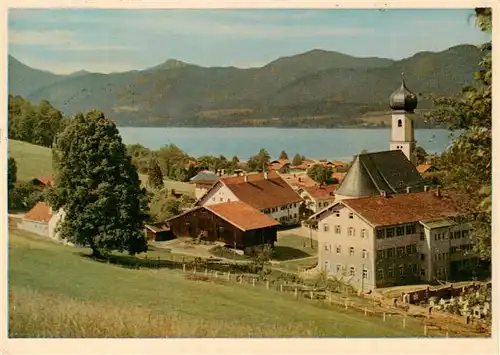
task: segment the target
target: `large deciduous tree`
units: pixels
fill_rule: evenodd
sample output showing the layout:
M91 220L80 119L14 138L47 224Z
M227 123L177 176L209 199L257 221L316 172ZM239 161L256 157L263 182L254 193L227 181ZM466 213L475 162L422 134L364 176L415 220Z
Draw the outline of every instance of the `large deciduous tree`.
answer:
M71 242L91 248L95 257L114 250L127 251L132 255L148 250L144 232L144 223L148 218L148 210L146 190L141 188L139 178L114 123L104 117L103 112L91 111L85 116L78 114L57 138L53 151L55 178L55 186L49 197L52 206L56 209L62 208L66 215L60 226L61 237Z
M460 95L456 97L433 98L435 108L428 116L450 124L451 131L459 129L463 132L452 141L451 145L436 162L443 172L442 177L442 184L455 188L467 195L467 207L472 213L469 221L473 226L472 234L475 244L476 251L480 253L481 257L487 260L491 260L491 208L492 148L492 65L491 54L492 46L491 41L480 46L484 55L479 65L479 70L475 76L475 85L464 87ZM483 32L491 34L492 13L490 8L477 8L475 12L476 24Z
M333 169L331 166L326 166L319 164L315 164L310 168L308 169L307 174L310 178L322 186L332 179Z
M267 171L268 167L269 167L270 157L269 153L264 149L261 149L257 155L253 156L248 160L248 164L247 166L249 171L253 171L260 172Z

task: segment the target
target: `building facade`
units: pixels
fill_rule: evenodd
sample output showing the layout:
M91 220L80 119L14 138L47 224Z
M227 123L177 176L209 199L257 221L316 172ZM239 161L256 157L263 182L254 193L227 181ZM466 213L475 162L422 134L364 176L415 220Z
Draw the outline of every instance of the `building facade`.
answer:
M305 206L313 213L317 213L317 212L335 202L335 191L338 185L327 185L323 186L304 187L300 188L297 191L304 201Z
M470 225L454 221L460 214L457 199L453 193L434 190L425 192L342 200L313 216L318 223L319 261L318 265L329 274L364 291L380 287L428 282L435 280L453 280L461 264L474 257L470 237Z

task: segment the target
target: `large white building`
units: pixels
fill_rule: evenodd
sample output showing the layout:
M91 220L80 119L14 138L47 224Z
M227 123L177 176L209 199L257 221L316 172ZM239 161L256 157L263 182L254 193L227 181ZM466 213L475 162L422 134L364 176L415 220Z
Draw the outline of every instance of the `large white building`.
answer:
M461 212L460 198L452 191L430 190L415 166L415 151L414 126L411 116L417 104L416 96L408 90L403 81L400 88L390 96L390 106L393 110L390 150L358 155L335 193L335 203L312 216L318 222L319 266L329 273L366 291L373 288L438 279L450 280L460 267L473 257L468 225L459 223L457 218Z
M290 225L299 224L299 209L302 199L300 195L275 172L266 172L237 176L220 178L218 182L203 196L196 203L197 206L208 206L214 204L229 202L240 201L249 205L284 225Z

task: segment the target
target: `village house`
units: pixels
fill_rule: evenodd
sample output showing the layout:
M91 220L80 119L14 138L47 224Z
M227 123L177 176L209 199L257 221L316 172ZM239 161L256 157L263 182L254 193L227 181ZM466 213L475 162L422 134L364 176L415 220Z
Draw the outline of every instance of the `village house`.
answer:
M254 247L266 244L273 245L277 238L277 227L279 223L252 207L240 201L228 202L199 206L166 221L170 229L173 236L177 238L181 237L202 238L208 241L217 242L223 242L226 246L237 249L244 250L246 254L251 254Z
M44 188L48 187L52 187L54 182L52 176L47 176L45 177L41 177L35 178L31 180L34 185L37 186Z
M330 185L303 187L298 189L297 192L303 198L305 206L313 213L317 213L317 212L335 202L335 191L338 185Z
M228 202L240 201L245 203L273 219L284 225L294 225L300 223L299 208L302 202L302 198L275 172L266 172L246 175L220 178L218 182L202 197L196 203L197 206L208 206Z
M421 164L416 167L417 171L421 174L429 173L438 171L438 169L432 165L430 164Z
M22 219L18 224L18 228L41 236L50 238L55 240L59 240L59 234L56 229L57 225L65 216L63 209L55 213L47 203L43 202L38 202L30 211L26 213Z
M145 224L145 228L146 238L149 241L164 241L168 240L173 239L173 237L170 229L168 225L164 222L158 222L160 223L155 223Z
M470 226L459 222L460 212L459 198L452 191L430 190L425 192L374 196L341 200L312 216L318 223L319 263L321 269L365 291L376 288L437 280L452 280L460 267L473 258L471 240L469 236Z
M198 199L202 197L212 186L216 184L220 177L219 175L213 172L206 170L200 172L192 178L190 179L190 183L195 185L195 198Z
M317 185L317 183L313 180L305 173L300 172L302 173L298 173L282 174L280 175L282 179L290 185L294 190L298 190L299 188L308 187L312 187Z
M282 174L286 174L290 172L290 163L288 159L278 159L280 160L275 160L270 162L269 167L268 169L271 171L275 171L280 173Z

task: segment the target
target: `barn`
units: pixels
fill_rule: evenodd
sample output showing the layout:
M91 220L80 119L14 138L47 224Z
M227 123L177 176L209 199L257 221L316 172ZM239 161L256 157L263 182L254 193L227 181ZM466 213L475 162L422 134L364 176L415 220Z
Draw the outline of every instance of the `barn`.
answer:
M248 254L252 252L253 247L265 244L269 244L273 245L277 238L277 227L279 223L245 203L238 201L205 206L199 206L172 218L166 221L174 237L201 237L206 240L214 242L222 242L227 246L242 250Z
M146 224L145 226L146 236L148 241L164 241L168 240L173 239L173 237L169 227L164 223L154 223L152 224Z

